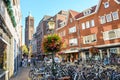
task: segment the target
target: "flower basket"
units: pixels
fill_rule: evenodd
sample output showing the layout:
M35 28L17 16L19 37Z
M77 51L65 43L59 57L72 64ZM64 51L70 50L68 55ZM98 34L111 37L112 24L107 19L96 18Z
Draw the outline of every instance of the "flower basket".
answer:
M99 50L95 47L90 48L89 51L93 54L91 55L95 55L98 54Z
M45 53L54 52L59 52L60 51L62 47L62 43L63 43L60 36L56 34L49 34L51 35L44 36L43 40L42 41L42 49Z

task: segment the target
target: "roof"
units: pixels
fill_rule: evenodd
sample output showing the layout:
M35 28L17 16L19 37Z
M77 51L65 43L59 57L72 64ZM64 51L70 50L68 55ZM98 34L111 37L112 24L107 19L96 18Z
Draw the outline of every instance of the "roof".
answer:
M80 13L78 12L73 10L69 10L69 11L71 14L73 18Z
M90 10L91 10L90 14L87 15L89 15L95 12L97 5L96 5L92 7L88 9L87 9L84 11L79 13L79 14L75 16L75 19L77 19L87 16L85 15L84 14L85 11Z

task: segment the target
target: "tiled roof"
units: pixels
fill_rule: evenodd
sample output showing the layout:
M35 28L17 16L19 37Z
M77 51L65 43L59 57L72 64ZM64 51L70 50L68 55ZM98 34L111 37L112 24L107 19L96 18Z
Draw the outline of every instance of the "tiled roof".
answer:
M78 19L83 17L87 15L85 15L84 16L84 12L82 12L75 16L75 19ZM87 14L89 15L94 12L95 12L97 6L96 5L88 9L92 10L91 11L90 14Z
M120 0L116 0L119 2L120 2Z
M80 13L78 12L73 10L69 10L70 14L71 12L72 17L74 17Z
M63 22L67 21L66 20L67 15L63 15L65 14L61 15L63 14L58 14L56 15L56 19L58 26L59 27L60 27L60 23Z
M120 0L115 0L115 2L120 3Z
M47 15L46 14L43 18L43 21L48 19L52 16Z

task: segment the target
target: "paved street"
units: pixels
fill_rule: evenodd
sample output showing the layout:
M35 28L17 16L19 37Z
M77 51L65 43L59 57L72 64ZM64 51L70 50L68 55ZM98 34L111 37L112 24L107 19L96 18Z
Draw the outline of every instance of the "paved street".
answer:
M18 73L18 74L14 77L9 80L29 80L28 74L30 69L30 67L24 67L26 68L22 67L21 67Z

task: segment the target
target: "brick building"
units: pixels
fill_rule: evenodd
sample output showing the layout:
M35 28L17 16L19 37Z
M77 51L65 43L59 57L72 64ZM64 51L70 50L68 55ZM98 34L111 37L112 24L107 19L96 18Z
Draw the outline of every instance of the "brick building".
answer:
M64 44L64 48L63 48L60 53L64 53L60 55L64 58L67 61L75 62L73 61L79 58L82 58L83 61L87 60L92 55L89 50L90 48L94 46L94 47L98 48L99 52L99 56L102 60L105 56L109 57L113 54L120 54L120 35L119 37L120 29L120 0L100 0L98 4L80 12L75 12L77 11L71 10L67 11L63 18L61 15L57 14L54 16L53 17L56 23L56 27L54 32L60 35L63 39L65 43ZM47 24L46 22L45 24Z
M89 59L87 58L91 57L91 52L90 54L89 49L93 46L97 47L99 50L100 54L100 58L102 58L106 55L109 57L113 54L111 53L120 54L120 35L119 37L120 29L120 10L120 1L118 0L100 0L98 4L83 11L76 15L71 18L70 14L69 16L68 14L68 20L66 21L66 25L63 27L56 30L58 30L58 34L63 33L63 30L65 30L65 37L62 38L66 39L66 42L67 46L66 49L63 49L63 53L65 53L64 56L65 54L67 58L71 58L74 57L73 61L79 57L80 57L84 60Z

